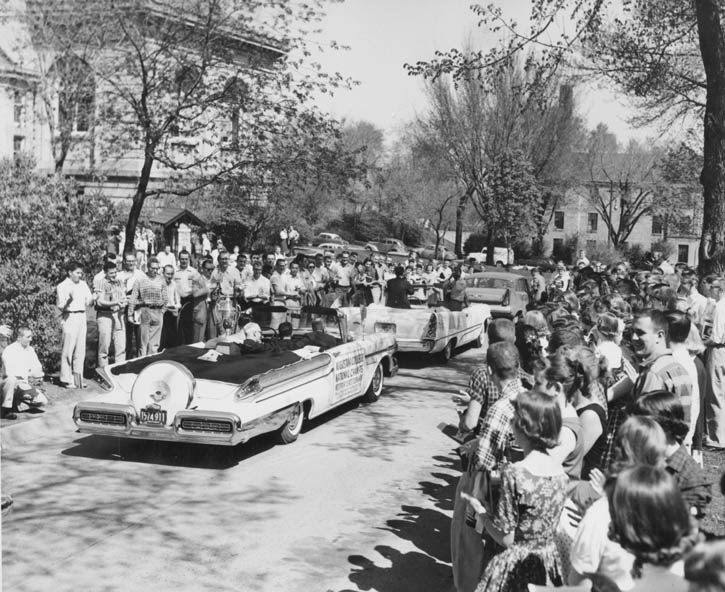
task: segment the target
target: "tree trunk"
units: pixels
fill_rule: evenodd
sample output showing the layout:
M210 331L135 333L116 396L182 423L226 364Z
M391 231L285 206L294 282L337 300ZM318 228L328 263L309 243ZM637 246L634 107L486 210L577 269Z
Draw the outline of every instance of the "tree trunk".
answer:
M456 210L456 220L455 243L454 248L457 257L463 257L462 248L463 218L467 202L472 195L474 190L472 186L467 188L465 193L460 196Z
M130 253L134 255L135 251L134 243L135 232L146 197L146 193L151 174L151 171L154 160L151 150L147 148L145 152L145 157L136 191L133 197L132 204L128 217L125 232L124 254Z
M704 163L700 178L704 195L703 225L700 248L699 269L702 274L721 273L725 270L725 32L721 14L725 15L722 5L723 0L696 0L695 4L696 8L700 49L707 80L706 110L704 121Z

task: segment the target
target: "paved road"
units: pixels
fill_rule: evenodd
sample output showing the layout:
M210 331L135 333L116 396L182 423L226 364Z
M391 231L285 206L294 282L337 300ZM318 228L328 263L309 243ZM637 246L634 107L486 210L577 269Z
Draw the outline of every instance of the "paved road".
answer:
M232 590L251 591L325 591L372 590L391 592L450 590L449 521L457 472L451 442L435 425L456 419L450 395L463 386L481 350L463 352L446 366L417 364L406 359L397 378L387 380L382 399L370 406L352 404L307 426L296 444L275 447L273 439L264 437L235 449L125 441L75 433L68 407L56 409L45 417L2 429L2 483L17 499L13 511L2 523L2 589L6 591Z

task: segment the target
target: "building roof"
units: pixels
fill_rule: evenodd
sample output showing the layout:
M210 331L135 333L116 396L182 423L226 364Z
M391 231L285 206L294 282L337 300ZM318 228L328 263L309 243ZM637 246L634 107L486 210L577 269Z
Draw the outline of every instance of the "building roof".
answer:
M190 222L198 226L203 226L206 224L194 214L185 208L175 207L170 206L161 209L152 216L149 221L152 224L156 224L167 227L178 222Z

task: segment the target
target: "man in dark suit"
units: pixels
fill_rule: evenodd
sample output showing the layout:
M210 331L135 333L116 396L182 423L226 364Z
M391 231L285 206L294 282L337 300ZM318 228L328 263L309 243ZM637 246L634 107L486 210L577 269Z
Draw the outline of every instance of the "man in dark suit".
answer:
M321 351L334 347L338 344L338 340L331 335L325 333L324 324L319 318L312 321L312 332L305 336L308 345L318 346Z
M211 259L202 260L201 269L201 273L192 279L193 329L192 343L194 343L205 340L207 332L207 323L209 311L208 305L208 301L210 297L210 281L212 273L214 270L214 265Z
M395 277L387 281L387 297L386 306L390 307L407 309L411 308L410 304L408 300L408 295L411 295L415 292L412 286L405 278L405 268L398 265L395 269Z

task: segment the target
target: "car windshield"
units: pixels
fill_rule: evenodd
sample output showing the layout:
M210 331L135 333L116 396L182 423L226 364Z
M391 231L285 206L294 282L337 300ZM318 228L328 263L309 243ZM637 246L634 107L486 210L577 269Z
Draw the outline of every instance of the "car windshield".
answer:
M313 321L318 319L322 320L325 330L325 332L339 339L342 337L340 320L336 314L322 314L305 310L299 311L299 324L295 323L297 312L293 313L293 326L295 326L294 334L300 334L312 331L312 325Z
M505 289L510 288L510 281L502 278L486 277L470 277L465 280L468 287L479 288Z

